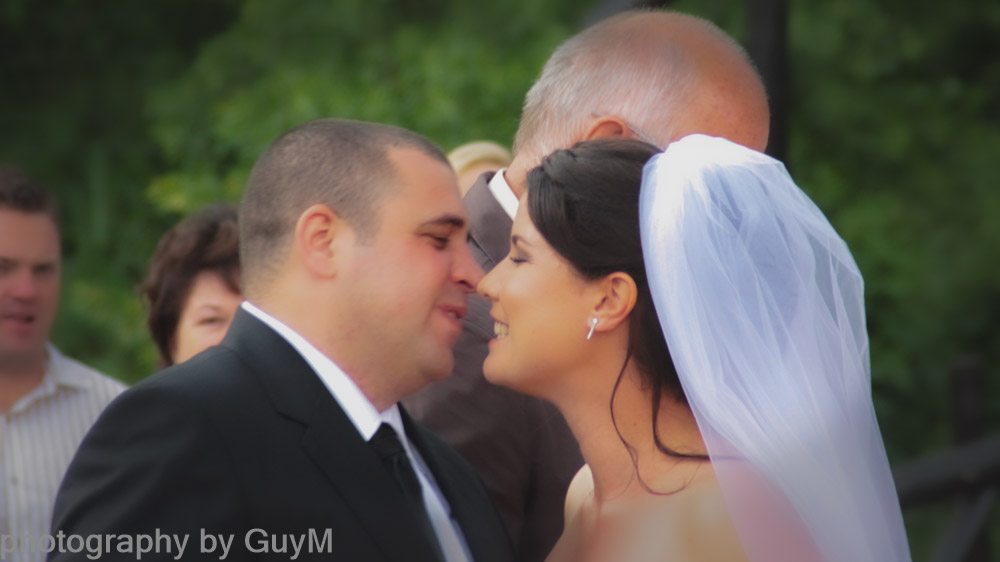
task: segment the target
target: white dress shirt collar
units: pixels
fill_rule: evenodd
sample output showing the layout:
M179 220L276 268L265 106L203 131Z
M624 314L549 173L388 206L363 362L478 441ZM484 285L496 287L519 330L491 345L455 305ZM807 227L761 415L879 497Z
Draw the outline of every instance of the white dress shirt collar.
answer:
M64 364L68 361L53 344L47 343L47 361L45 378L50 380L56 385L80 389L92 387L94 382L81 372L75 369L64 368Z
M94 386L94 381L77 369L65 367L67 360L52 343L46 343L46 350L47 354L43 377L38 385L27 394L18 400L10 410L12 414L21 412L28 408L33 402L56 395L60 388L78 390L85 390Z
M511 189L504 176L506 168L496 171L487 185L494 197L511 219L514 220L519 204L518 198Z
M241 306L248 312L266 324L286 340L305 360L316 373L357 429L364 440L369 441L378 429L383 420L379 412L356 384L339 366L300 335L283 323L260 309L248 301L244 301ZM394 404L385 412L395 411L396 418L399 419L398 407ZM397 429L402 436L402 424L400 419Z

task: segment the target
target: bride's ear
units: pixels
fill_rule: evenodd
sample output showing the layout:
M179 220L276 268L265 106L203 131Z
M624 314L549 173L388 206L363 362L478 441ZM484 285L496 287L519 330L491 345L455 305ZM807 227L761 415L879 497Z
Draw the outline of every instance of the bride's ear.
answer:
M598 281L598 299L593 310L593 316L599 320L595 330L599 332L612 330L627 320L635 305L637 298L637 290L635 282L628 274L621 272L615 272Z

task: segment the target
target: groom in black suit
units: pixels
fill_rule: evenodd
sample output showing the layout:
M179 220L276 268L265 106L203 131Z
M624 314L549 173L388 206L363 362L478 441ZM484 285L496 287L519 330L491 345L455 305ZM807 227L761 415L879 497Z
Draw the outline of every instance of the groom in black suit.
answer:
M327 119L306 124L283 135L258 159L247 184L239 218L245 301L222 344L140 383L109 406L82 444L65 477L56 502L53 535L64 535L49 560L83 560L98 553L101 560L135 560L142 547L141 560L287 560L483 562L513 560L512 547L487 493L471 468L452 450L410 419L397 401L452 371L452 346L460 333L467 300L482 274L467 250L468 218L446 158L428 139L393 126Z

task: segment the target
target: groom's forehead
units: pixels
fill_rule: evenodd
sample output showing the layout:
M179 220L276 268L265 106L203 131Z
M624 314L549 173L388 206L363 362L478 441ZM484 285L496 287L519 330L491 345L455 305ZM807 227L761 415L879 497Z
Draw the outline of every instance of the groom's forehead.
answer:
M414 228L434 226L464 228L468 222L468 215L459 190L454 172L446 162L420 150L403 148L390 150L389 155L394 168L393 173L387 181L390 183L377 204L380 220L385 221L381 226L410 226Z

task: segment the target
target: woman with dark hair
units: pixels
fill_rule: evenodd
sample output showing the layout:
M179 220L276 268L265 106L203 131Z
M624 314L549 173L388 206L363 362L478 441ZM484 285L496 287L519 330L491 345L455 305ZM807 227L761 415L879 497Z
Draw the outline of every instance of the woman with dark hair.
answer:
M727 560L776 561L910 560L899 508L871 400L861 276L846 246L808 197L796 187L779 161L722 139L693 135L671 144L665 152L635 140L589 141L552 154L527 176L528 188L513 224L510 255L480 282L479 291L491 300L496 333L483 369L489 381L547 399L558 406L576 435L587 464L572 484L567 499L566 528L549 561Z
M161 239L151 260L148 273L140 288L149 304L148 326L159 352L161 365L166 367L186 360L203 350L221 341L238 307L243 300L240 289L237 214L235 206L224 203L207 206L178 223Z

